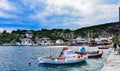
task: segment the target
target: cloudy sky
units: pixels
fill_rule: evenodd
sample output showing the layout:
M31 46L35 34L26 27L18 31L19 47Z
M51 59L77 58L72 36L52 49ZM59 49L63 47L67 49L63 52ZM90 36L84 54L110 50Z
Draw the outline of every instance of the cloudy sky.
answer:
M72 29L77 29L83 27L90 26L94 25L107 23L110 22L118 22L118 9L120 6L120 0L0 0L0 31L4 30L5 29L9 31L17 29L29 29L38 30L43 28L50 29L55 28Z

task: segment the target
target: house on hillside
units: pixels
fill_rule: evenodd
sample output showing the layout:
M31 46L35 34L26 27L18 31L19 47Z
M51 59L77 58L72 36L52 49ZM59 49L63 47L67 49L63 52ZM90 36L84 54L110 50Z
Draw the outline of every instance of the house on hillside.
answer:
M29 38L25 38L21 39L21 45L32 45L32 40Z
M52 43L51 44L51 39L46 37L42 38L41 38L36 42L40 45L51 45Z
M26 34L25 34L27 38L32 38L33 36L33 32L31 31L26 31Z
M59 45L64 44L66 43L62 40L60 39L59 39L55 41L55 44Z

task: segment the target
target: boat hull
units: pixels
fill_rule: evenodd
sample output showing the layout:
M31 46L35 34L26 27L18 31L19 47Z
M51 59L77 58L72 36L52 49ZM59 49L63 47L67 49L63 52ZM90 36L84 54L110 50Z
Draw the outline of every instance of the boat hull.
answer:
M61 64L68 64L77 63L85 61L85 58L81 59L71 60L43 60L39 61L39 64L58 64L56 65Z
M98 49L109 49L109 46L99 46Z
M92 54L87 56L89 57L87 58L98 58L102 57L102 54Z
M109 47L98 47L98 49L109 49Z
M102 57L103 53L104 52L98 53L100 52L87 52L83 53L79 52L74 52L77 54L87 55L88 58L97 58Z

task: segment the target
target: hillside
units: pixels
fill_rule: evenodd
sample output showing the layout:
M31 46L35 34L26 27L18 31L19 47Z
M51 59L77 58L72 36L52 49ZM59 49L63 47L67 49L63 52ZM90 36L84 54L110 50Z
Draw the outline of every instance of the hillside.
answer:
M120 27L120 22L111 22L113 23L108 23L97 25L86 27L75 30L76 31L87 30L85 31L89 30L102 29L100 30L104 29L108 30L106 29L119 29Z
M111 22L113 23L108 23L97 25L86 27L78 29L74 31L76 33L74 34L81 35L83 37L90 37L88 36L90 32L92 34L94 38L99 36L100 34L101 36L105 34L106 36L106 34L111 35L112 35L116 32L120 31L120 22Z
M72 31L74 30L66 29L53 29L49 30L45 29L34 31L36 30L15 30L10 33L9 33L6 31L1 32L0 35L0 45L6 43L12 43L19 42L22 40L20 39L26 38L26 33L29 31L31 31L32 35L33 35L31 39L32 39L32 41L36 43L37 40L44 37L48 37L49 38L53 41L58 40L56 39L61 39L65 41L71 41L69 40L74 39L78 37L87 38L91 38L106 37L110 37L114 35L114 33L120 31L120 22L112 22L114 23L109 23L98 25L87 27L82 28Z

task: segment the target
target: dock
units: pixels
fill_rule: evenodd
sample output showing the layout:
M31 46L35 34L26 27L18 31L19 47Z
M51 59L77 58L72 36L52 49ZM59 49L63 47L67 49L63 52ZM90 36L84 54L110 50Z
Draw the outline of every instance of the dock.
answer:
M114 53L113 49L107 59L107 60L104 65L101 71L120 71L120 54L118 54Z

